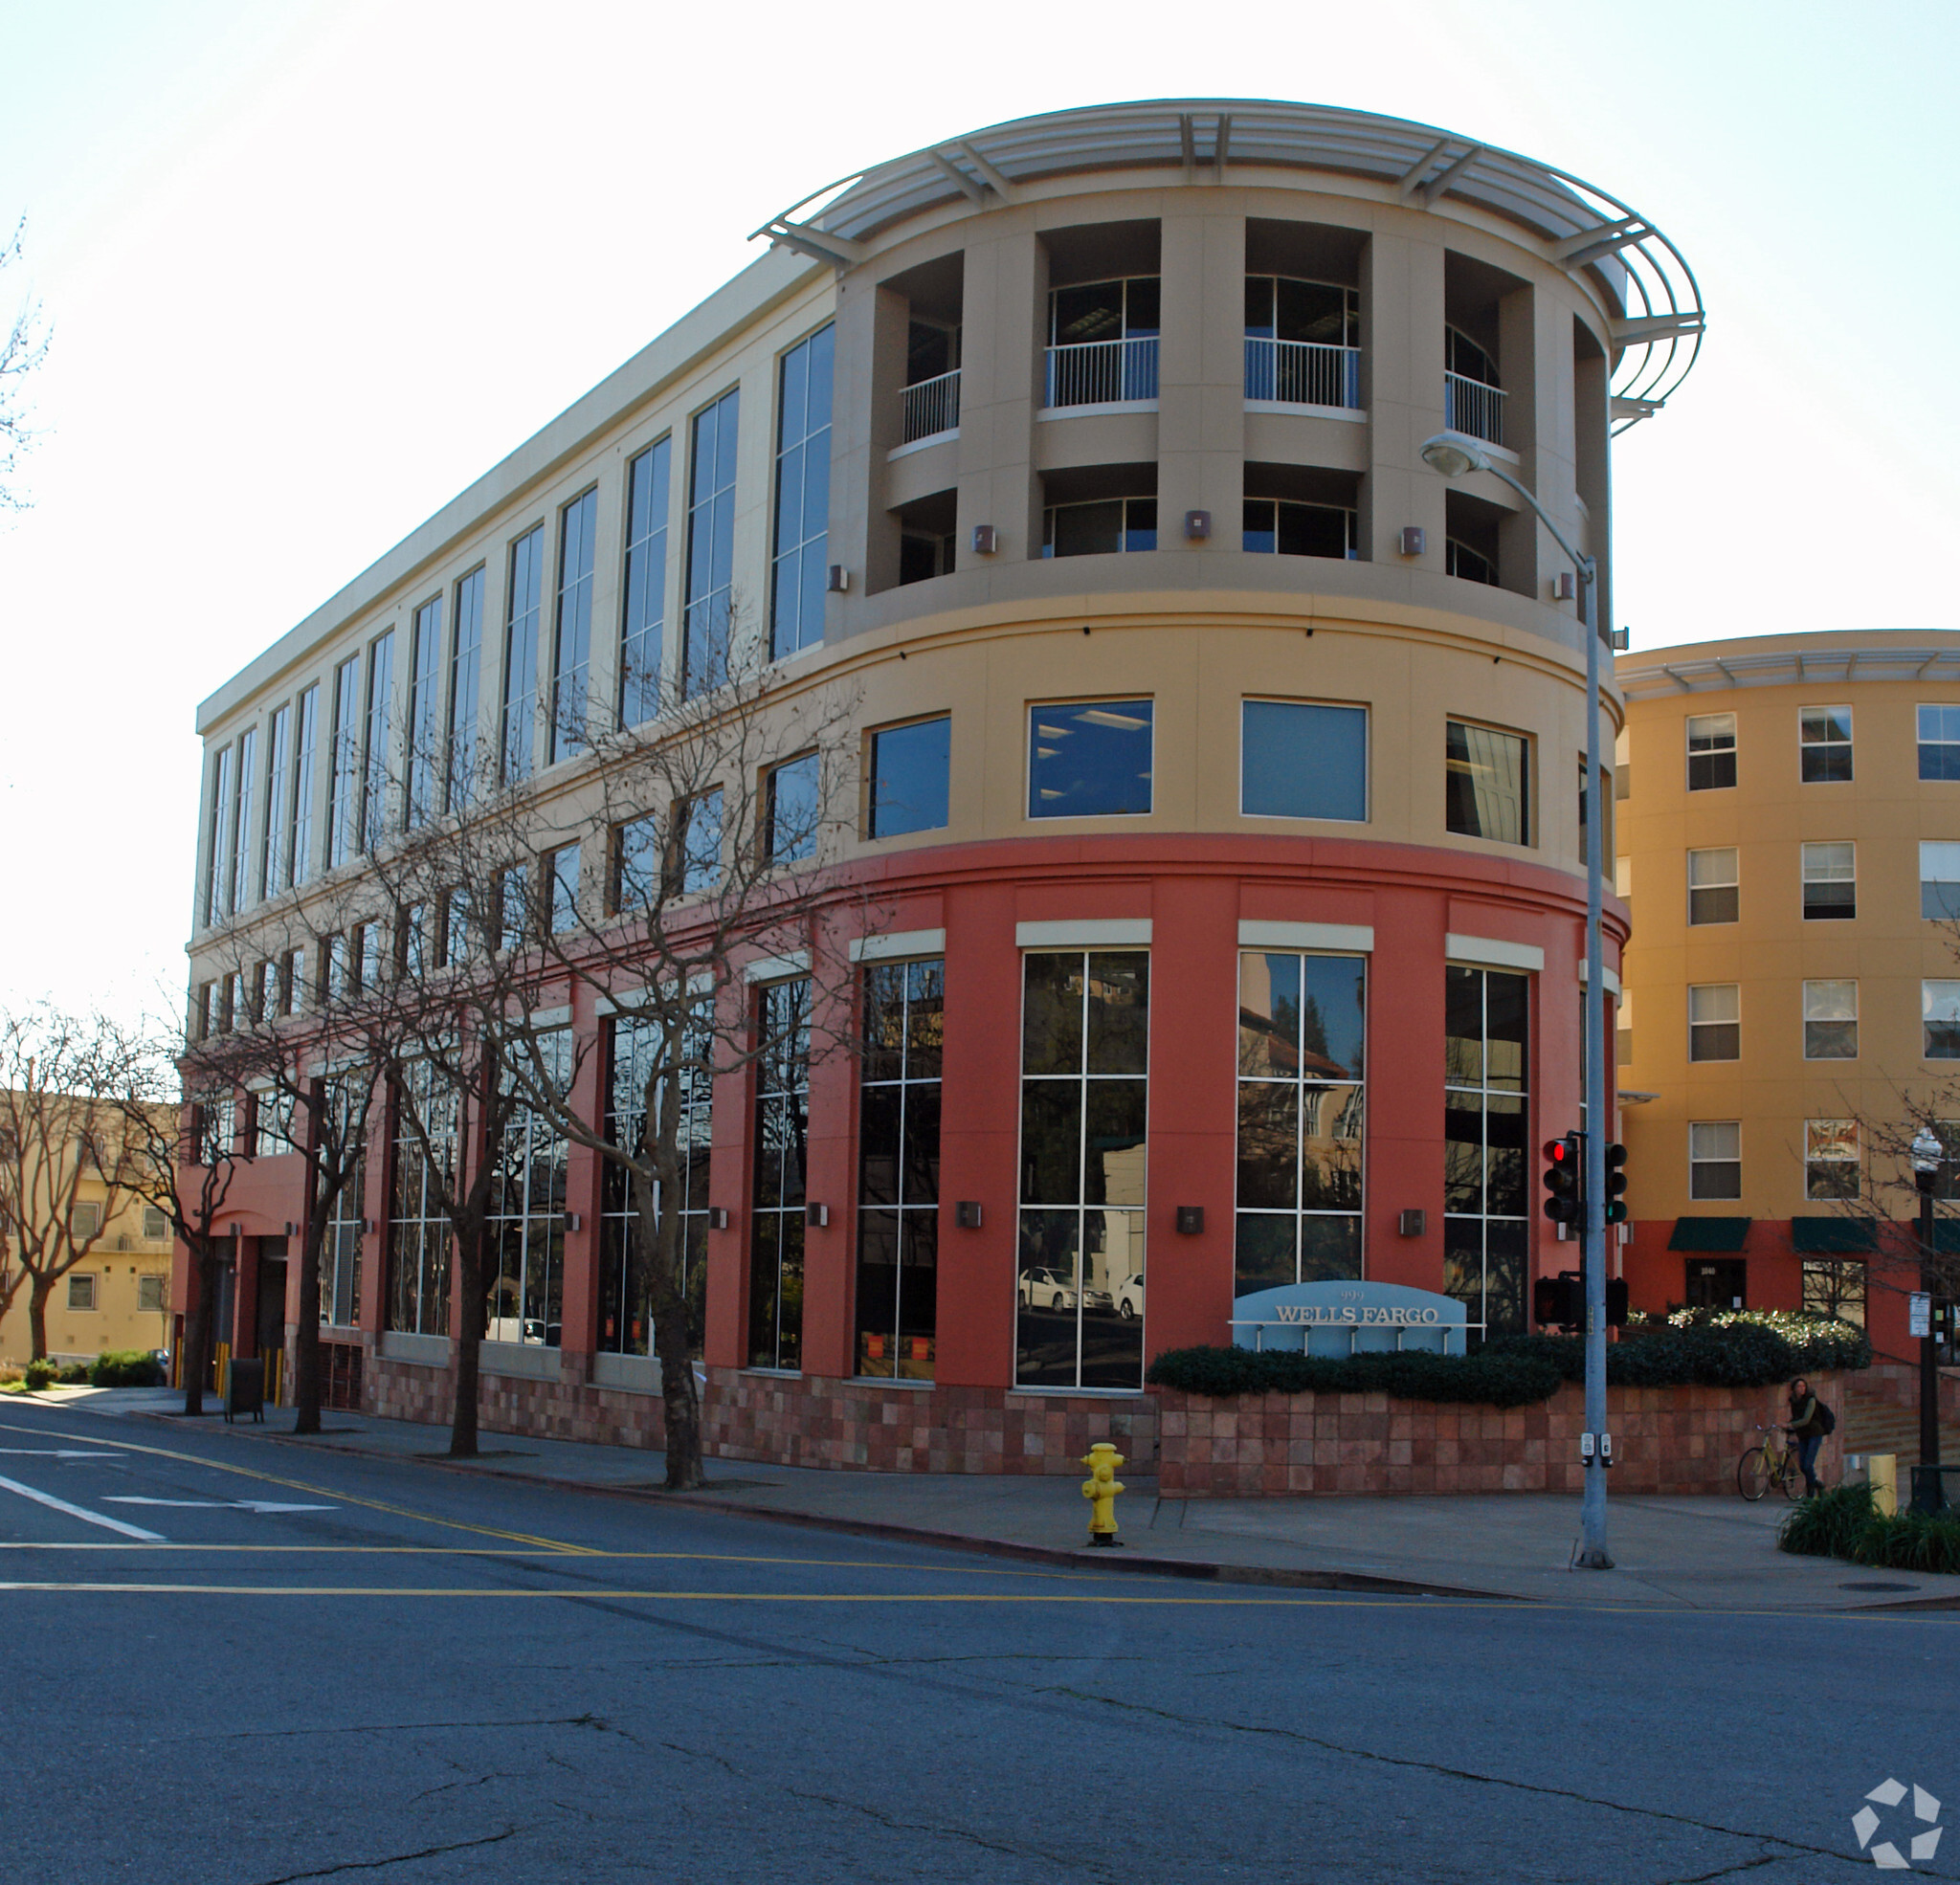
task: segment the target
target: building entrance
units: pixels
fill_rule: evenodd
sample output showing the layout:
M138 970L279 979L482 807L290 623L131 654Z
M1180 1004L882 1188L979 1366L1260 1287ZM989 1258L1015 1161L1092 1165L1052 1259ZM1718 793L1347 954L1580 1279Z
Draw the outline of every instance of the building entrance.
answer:
M1691 1258L1686 1263L1685 1303L1688 1308L1741 1309L1747 1306L1746 1274L1748 1262L1741 1258Z

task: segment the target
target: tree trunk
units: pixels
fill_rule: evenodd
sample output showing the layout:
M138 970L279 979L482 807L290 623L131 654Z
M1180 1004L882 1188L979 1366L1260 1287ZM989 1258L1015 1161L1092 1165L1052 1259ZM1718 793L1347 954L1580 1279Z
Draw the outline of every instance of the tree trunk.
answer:
M484 1296L482 1240L481 1234L470 1240L475 1249L469 1252L459 1247L457 1264L461 1299L458 1306L458 1333L454 1372L454 1403L450 1456L476 1457L479 1452L479 1402Z
M666 1463L665 1489L673 1491L695 1490L707 1484L702 1458L701 1402L689 1349L686 1320L678 1290L664 1293L673 1298L672 1312L659 1315L655 1328L655 1346L661 1365Z
M218 1265L215 1245L208 1239L196 1252L197 1299L187 1331L186 1353L183 1358L184 1414L189 1417L201 1417L204 1410L204 1394L212 1354L214 1303L218 1288Z
M31 1360L44 1360L47 1356L46 1313L47 1298L52 1290L52 1281L35 1273L30 1289L29 1315L31 1341Z
M301 1250L294 1377L296 1417L295 1433L315 1435L321 1431L321 1363L320 1320L321 1246L324 1231L324 1216L317 1209L309 1219Z

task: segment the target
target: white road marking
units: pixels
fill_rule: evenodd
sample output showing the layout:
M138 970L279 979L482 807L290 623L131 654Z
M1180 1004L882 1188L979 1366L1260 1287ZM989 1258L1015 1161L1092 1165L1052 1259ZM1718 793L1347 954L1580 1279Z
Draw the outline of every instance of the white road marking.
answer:
M0 1454L43 1456L66 1459L119 1459L123 1456L115 1453L55 1449L31 1449L0 1448Z
M141 1496L105 1496L103 1502L128 1503L148 1506L191 1509L236 1509L267 1514L329 1511L339 1509L334 1505L292 1503L250 1499L234 1501L163 1498Z
M161 1535L74 1504L9 1478L0 1477L0 1488L70 1516L142 1541L150 1542L167 1541Z

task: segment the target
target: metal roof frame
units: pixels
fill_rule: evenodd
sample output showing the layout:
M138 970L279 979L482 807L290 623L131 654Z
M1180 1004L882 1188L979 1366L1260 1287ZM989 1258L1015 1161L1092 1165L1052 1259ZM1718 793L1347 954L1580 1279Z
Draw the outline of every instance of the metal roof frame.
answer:
M807 194L751 233L843 270L866 258L868 239L902 220L963 199L976 208L1013 200L1017 186L1049 177L1122 168L1174 167L1188 183L1223 182L1228 167L1285 166L1364 178L1393 186L1401 202L1429 210L1446 195L1506 218L1548 245L1550 260L1575 274L1589 270L1613 305L1613 432L1658 412L1696 362L1706 323L1698 282L1680 250L1658 227L1615 195L1559 167L1433 126L1344 108L1282 100L1165 100L1091 106L1012 121L942 142L852 173Z

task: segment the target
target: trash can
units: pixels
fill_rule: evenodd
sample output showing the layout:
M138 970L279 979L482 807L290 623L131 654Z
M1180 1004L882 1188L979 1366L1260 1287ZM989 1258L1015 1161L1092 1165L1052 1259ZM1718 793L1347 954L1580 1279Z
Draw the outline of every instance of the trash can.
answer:
M237 1415L247 1414L262 1424L264 1416L265 1364L261 1357L242 1360L234 1359L230 1364L224 1408L225 1419L229 1425Z

